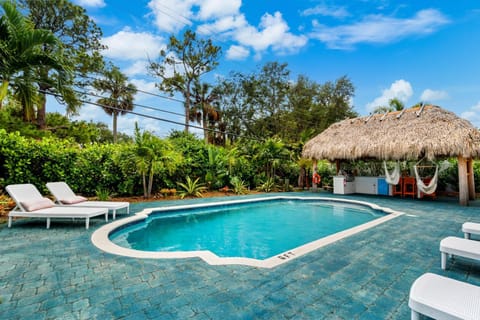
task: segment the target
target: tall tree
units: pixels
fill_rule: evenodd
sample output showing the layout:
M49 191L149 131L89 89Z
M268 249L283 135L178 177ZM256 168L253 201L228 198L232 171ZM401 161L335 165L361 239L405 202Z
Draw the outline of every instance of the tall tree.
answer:
M262 68L260 73L257 77L255 86L256 90L255 98L256 106L256 111L257 125L254 131L263 134L267 133L270 136L275 136L280 137L285 128L282 119L282 115L288 111L288 92L290 85L289 77L290 72L286 63L281 64L277 62L271 62L265 64Z
M353 106L351 104L351 100L354 95L354 88L353 84L348 77L344 76L338 79L334 82L329 81L321 85L318 96L318 102L320 107L324 109L324 113L321 119L318 119L318 126L324 129L336 122L348 118L357 116L357 113L353 110Z
M34 28L31 22L20 13L12 2L8 1L1 3L3 13L0 19L0 76L2 82L0 86L0 108L10 86L13 89L15 98L21 102L24 116L24 120L29 121L34 118L34 111L35 103L39 101L37 92L37 88L34 84L36 80L40 79L37 72L38 68L48 67L51 72L41 77L41 81L55 87L60 88L69 76L68 67L62 57L62 45L54 35L49 31ZM55 48L55 52L45 52L41 50L45 47Z
M91 83L83 78L90 73L100 72L103 68L103 58L100 51L106 48L101 43L102 31L86 13L85 9L66 0L17 0L28 9L29 17L36 28L49 30L63 43L65 60L69 64L69 68L76 73L76 77L67 82L60 88L56 88L47 82L39 80L38 84L43 96L42 102L37 111L37 123L40 128L45 128L46 101L45 92L52 91L58 94L62 97L61 101L67 105L67 113L75 113L81 105L80 101L82 96L79 92L74 90L75 85L82 88ZM39 68L40 79L44 79L51 71L50 66L45 65ZM57 47L47 45L42 47L43 52L49 54L57 52Z
M162 81L156 85L162 91L173 95L176 91L183 95L184 99L185 121L185 130L188 134L190 118L192 87L195 81L198 81L202 75L211 71L217 66L221 53L221 48L214 45L211 40L199 39L193 31L187 30L184 34L182 39L178 39L172 35L169 40L166 50L161 50L160 57L158 62L151 61L149 65L149 69L153 75L158 76Z
M137 89L134 85L128 82L128 78L115 66L110 66L112 67L104 72L105 79L96 79L93 83L94 88L103 93L108 94L108 97L102 97L96 101L101 104L105 112L113 117L113 134L114 144L117 140L117 117L124 114L128 111L133 110L134 106L133 101Z
M215 125L220 119L220 112L215 108L213 103L218 99L218 95L214 88L207 83L200 83L199 81L195 81L193 88L193 107L191 110L194 116L202 125L204 133L204 139L206 143L213 142L215 134L211 131L215 129Z

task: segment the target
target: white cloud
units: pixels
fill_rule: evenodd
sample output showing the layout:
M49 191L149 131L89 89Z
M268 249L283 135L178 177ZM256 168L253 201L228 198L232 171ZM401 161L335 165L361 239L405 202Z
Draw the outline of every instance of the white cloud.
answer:
M84 104L80 109L78 113L78 115L72 116L72 120L76 120L79 121L83 120L89 122L91 121L96 122L100 122L98 121L104 122L108 124L108 116L105 112L100 106L89 104Z
M410 99L413 94L413 90L411 85L408 81L402 80L397 80L391 84L390 88L382 90L382 95L376 98L371 102L366 105L366 109L370 112L380 106L388 106L391 99L396 98L400 100L401 102L406 103Z
M286 22L284 21L280 12L276 12L272 15L267 13L262 16L258 29L250 25L246 25L236 30L233 35L234 39L244 46L249 46L259 53L266 50L270 47L276 52L285 53L291 53L297 51L306 44L308 39L304 35L297 36L289 32L289 28Z
M229 60L243 60L247 57L248 57L250 53L249 49L242 46L236 45L232 45L228 50L226 54L226 58Z
M238 14L241 6L241 0L231 0L227 1L223 0L151 0L147 5L152 11L157 28L161 31L175 33L187 26L191 26L194 20L199 21L206 21L214 19L220 19L227 16L234 16Z
M148 3L148 7L151 9L154 16L155 24L159 30L171 33L174 33L182 29L186 26L190 26L192 24L191 20L194 15L192 7L198 0L152 0Z
M207 35L213 34L217 35L222 33L226 33L226 34L231 36L231 32L237 29L242 28L248 25L244 15L233 15L229 16L223 17L211 23L208 23L198 26L197 31L202 34Z
M76 0L75 2L79 5L85 7L96 7L100 8L105 7L106 4L105 4L104 0Z
M344 18L350 16L350 13L343 7L328 7L324 5L317 5L317 6L305 10L300 13L304 16L316 15L327 16L328 16L336 18Z
M425 89L421 95L420 100L426 102L432 102L436 101L443 100L447 99L449 97L447 92L445 91L441 91L437 90Z
M156 94L160 94L159 89L155 87L155 82L150 82L143 79L132 79L130 82L136 86L138 90L145 91L143 92L138 92L135 96L135 103L143 101L150 100L154 99L154 98L150 93Z
M316 21L312 22L315 30L310 36L325 43L329 48L340 49L351 49L356 45L362 43L390 43L411 36L418 36L430 34L436 31L442 26L450 22L448 18L438 11L434 9L427 9L417 12L413 17L405 19L396 18L379 15L370 15L366 17L361 21L353 24L330 27L320 24Z
M147 67L149 63L148 60L138 60L128 67L122 70L128 77L132 77L138 75L144 75L148 74L148 72Z
M153 59L157 57L161 49L165 47L163 40L163 38L146 32L139 32L139 33L131 31L130 28L126 28L121 31L109 37L103 38L102 43L108 46L108 49L104 51L105 56L115 59L124 60L132 60L145 59L149 57Z
M289 27L279 11L272 14L266 13L262 16L258 27L252 26L240 12L241 0L232 0L228 1L220 0L151 0L148 5L155 17L155 22L158 28L163 31L174 33L194 23L199 23L196 29L199 34L208 35L215 35L216 39L222 37L228 41L235 41L244 48L252 48L259 56L265 50L270 49L279 54L295 53L308 42L308 38L303 35L295 35L289 31Z
M198 14L198 19L204 20L214 18L220 18L225 16L229 16L238 14L241 4L241 0L227 0L229 1L221 0L206 0L199 2L200 10Z
M466 111L461 113L460 117L465 119L471 122L474 127L479 128L480 128L480 100L477 104L471 107Z

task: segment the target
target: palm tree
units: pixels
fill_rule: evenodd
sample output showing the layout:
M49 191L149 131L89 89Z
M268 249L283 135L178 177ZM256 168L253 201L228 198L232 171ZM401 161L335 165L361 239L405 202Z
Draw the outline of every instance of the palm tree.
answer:
M12 2L8 1L0 3L4 13L0 18L0 109L4 99L7 95L9 88L13 89L13 96L22 104L24 120L29 121L34 117L34 108L37 101L38 103L38 89L35 83L41 78L37 71L40 66L49 66L53 72L57 74L56 80L59 87L71 74L61 58L61 43L50 31L33 28L31 22L20 13ZM50 53L46 53L40 49L46 46L56 47L58 55ZM42 82L49 82L53 74L42 77Z
M106 70L104 73L105 79L96 79L93 83L94 88L103 93L109 94L109 97L103 97L97 100L107 114L113 116L113 135L114 143L117 143L117 116L126 114L129 111L133 110L134 106L133 101L137 89L133 84L127 83L128 78L115 66L111 66L110 70Z
M181 155L175 151L169 140L163 140L146 131L141 133L137 123L135 123L134 137L135 139L135 159L137 170L142 176L142 181L144 192L144 197L147 198L151 197L153 187L154 175L164 171L172 173L181 159Z
M210 132L214 127L216 122L220 121L220 113L216 110L212 104L214 101L218 99L218 95L216 93L208 83L201 83L197 80L194 85L193 92L193 107L191 110L190 118L193 119L202 124L204 133L204 138L207 145L210 141Z
M400 111L404 109L404 103L397 98L393 98L389 100L389 105L387 106L380 106L374 109L376 110L372 111L375 113L382 113L396 111Z

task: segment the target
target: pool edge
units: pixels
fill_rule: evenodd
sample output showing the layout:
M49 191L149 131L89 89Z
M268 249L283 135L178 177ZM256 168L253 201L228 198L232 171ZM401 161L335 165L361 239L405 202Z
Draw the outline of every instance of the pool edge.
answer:
M94 231L91 237L91 241L98 249L111 254L134 258L149 259L172 259L199 258L211 265L242 265L263 268L273 268L302 256L339 240L343 239L391 220L404 214L404 213L363 201L347 199L336 199L324 197L280 196L235 200L207 203L153 208L145 209L130 217L115 221L105 225ZM187 251L165 252L141 251L122 247L110 241L109 236L113 231L126 224L130 224L147 218L154 211L166 211L187 208L198 208L207 206L244 203L272 200L280 200L278 199L295 200L319 200L357 204L364 205L376 210L380 210L388 214L384 216L368 222L336 233L313 241L300 246L264 260L260 260L251 258L233 257L220 257L209 251Z

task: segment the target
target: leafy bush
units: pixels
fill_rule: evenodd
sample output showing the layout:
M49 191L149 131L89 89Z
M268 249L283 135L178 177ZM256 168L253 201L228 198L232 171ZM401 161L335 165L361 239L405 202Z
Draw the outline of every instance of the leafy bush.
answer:
M230 181L231 184L233 188L234 193L239 194L244 194L248 193L248 189L246 186L244 181L237 177L233 177Z
M275 180L272 178L268 178L264 183L257 187L257 188L259 191L268 192L266 193L276 191L278 188L275 183Z
M186 182L187 183L183 183L179 182L178 185L184 190L182 190L178 193L180 197L182 200L185 196L202 197L203 197L202 193L206 191L207 188L203 184L199 182L199 178L193 180L188 176L187 175Z

